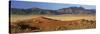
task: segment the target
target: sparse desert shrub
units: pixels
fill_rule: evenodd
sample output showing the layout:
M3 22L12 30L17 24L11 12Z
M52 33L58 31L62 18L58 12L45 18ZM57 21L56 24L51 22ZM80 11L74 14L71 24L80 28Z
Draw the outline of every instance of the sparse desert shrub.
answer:
M64 26L59 26L55 29L58 30L67 30L70 29Z
M49 31L54 30L52 31L57 30L68 30L77 29L81 29L86 28L84 29L89 28L95 28L95 23L96 25L95 21L91 20L86 20L84 19L76 21L69 21L69 23L67 23L67 21L62 22L64 21L60 21L50 20L52 19L47 20L47 23L46 20L48 18L44 18L46 19L42 21L41 19L34 19L36 20L33 19L29 20L31 19L27 20L19 21L15 24L17 25L13 27L14 26L10 25L14 28L11 28L11 32L14 33L22 33L26 32L24 33L29 32L36 32L45 31L49 30L47 31L51 30ZM63 23L65 24L60 24ZM52 23L51 24L51 22L52 22ZM55 22L56 22L56 23L55 24ZM53 24L53 25L52 26L52 24ZM67 25L66 26L66 24L67 24ZM69 25L68 26L68 24L69 24Z
M16 22L16 27L15 28L11 28L11 33L16 33L29 32L37 32L41 31L39 27L40 26L29 26L31 25L27 22L21 21L17 23ZM33 23L33 25L34 25L34 24Z
M89 20L81 19L80 23L81 21L81 23L85 23L89 22Z
M80 27L85 28L85 29L88 28L95 28L96 26L96 21L94 20L86 20L84 19L80 21L81 25Z
M90 20L91 25L92 24L97 22L96 21Z

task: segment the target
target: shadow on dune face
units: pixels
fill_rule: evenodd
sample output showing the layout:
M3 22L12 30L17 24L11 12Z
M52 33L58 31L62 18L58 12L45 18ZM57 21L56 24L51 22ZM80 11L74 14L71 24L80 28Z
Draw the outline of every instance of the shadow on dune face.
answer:
M17 21L12 24L11 25L11 33L18 33L31 32L36 32L47 31L51 31L64 30L77 29L83 29L92 28L96 28L96 21L90 20L81 19L79 20L66 21L62 21L48 18L44 17L36 17L38 18L26 19L28 20Z

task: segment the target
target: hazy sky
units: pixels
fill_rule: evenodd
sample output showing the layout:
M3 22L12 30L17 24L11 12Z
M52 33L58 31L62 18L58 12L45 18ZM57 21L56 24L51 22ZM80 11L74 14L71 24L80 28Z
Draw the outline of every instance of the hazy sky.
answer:
M25 9L35 7L47 9L57 10L58 9L71 7L75 6L76 7L80 7L81 6L87 9L95 9L97 7L94 5L85 5L73 4L63 4L59 3L61 4L55 3L51 3L39 2L35 2L23 1L17 1L13 0L11 3L11 7L14 8L24 8Z
M28 1L35 2L33 1L40 2L47 2L60 3L69 3L76 4L89 5L96 5L96 0L10 0L13 1Z

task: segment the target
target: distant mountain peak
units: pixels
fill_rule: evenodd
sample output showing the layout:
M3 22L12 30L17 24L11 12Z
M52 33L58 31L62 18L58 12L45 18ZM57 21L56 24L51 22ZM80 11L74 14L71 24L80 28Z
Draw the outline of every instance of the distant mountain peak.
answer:
M41 9L37 7L33 7L29 9L35 9L36 10L37 9Z
M75 9L85 9L82 7L70 7L68 8Z

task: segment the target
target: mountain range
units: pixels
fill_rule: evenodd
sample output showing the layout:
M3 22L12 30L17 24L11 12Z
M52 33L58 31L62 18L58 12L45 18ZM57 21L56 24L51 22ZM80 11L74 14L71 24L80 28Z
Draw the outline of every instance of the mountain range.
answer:
M33 8L35 7L26 9L14 8L10 8L10 14L25 15L46 15L44 14L49 15L56 15L69 14L95 14L96 13L96 9L85 9L82 7L75 7L63 8L56 10L45 9L41 8L35 8L37 7Z

